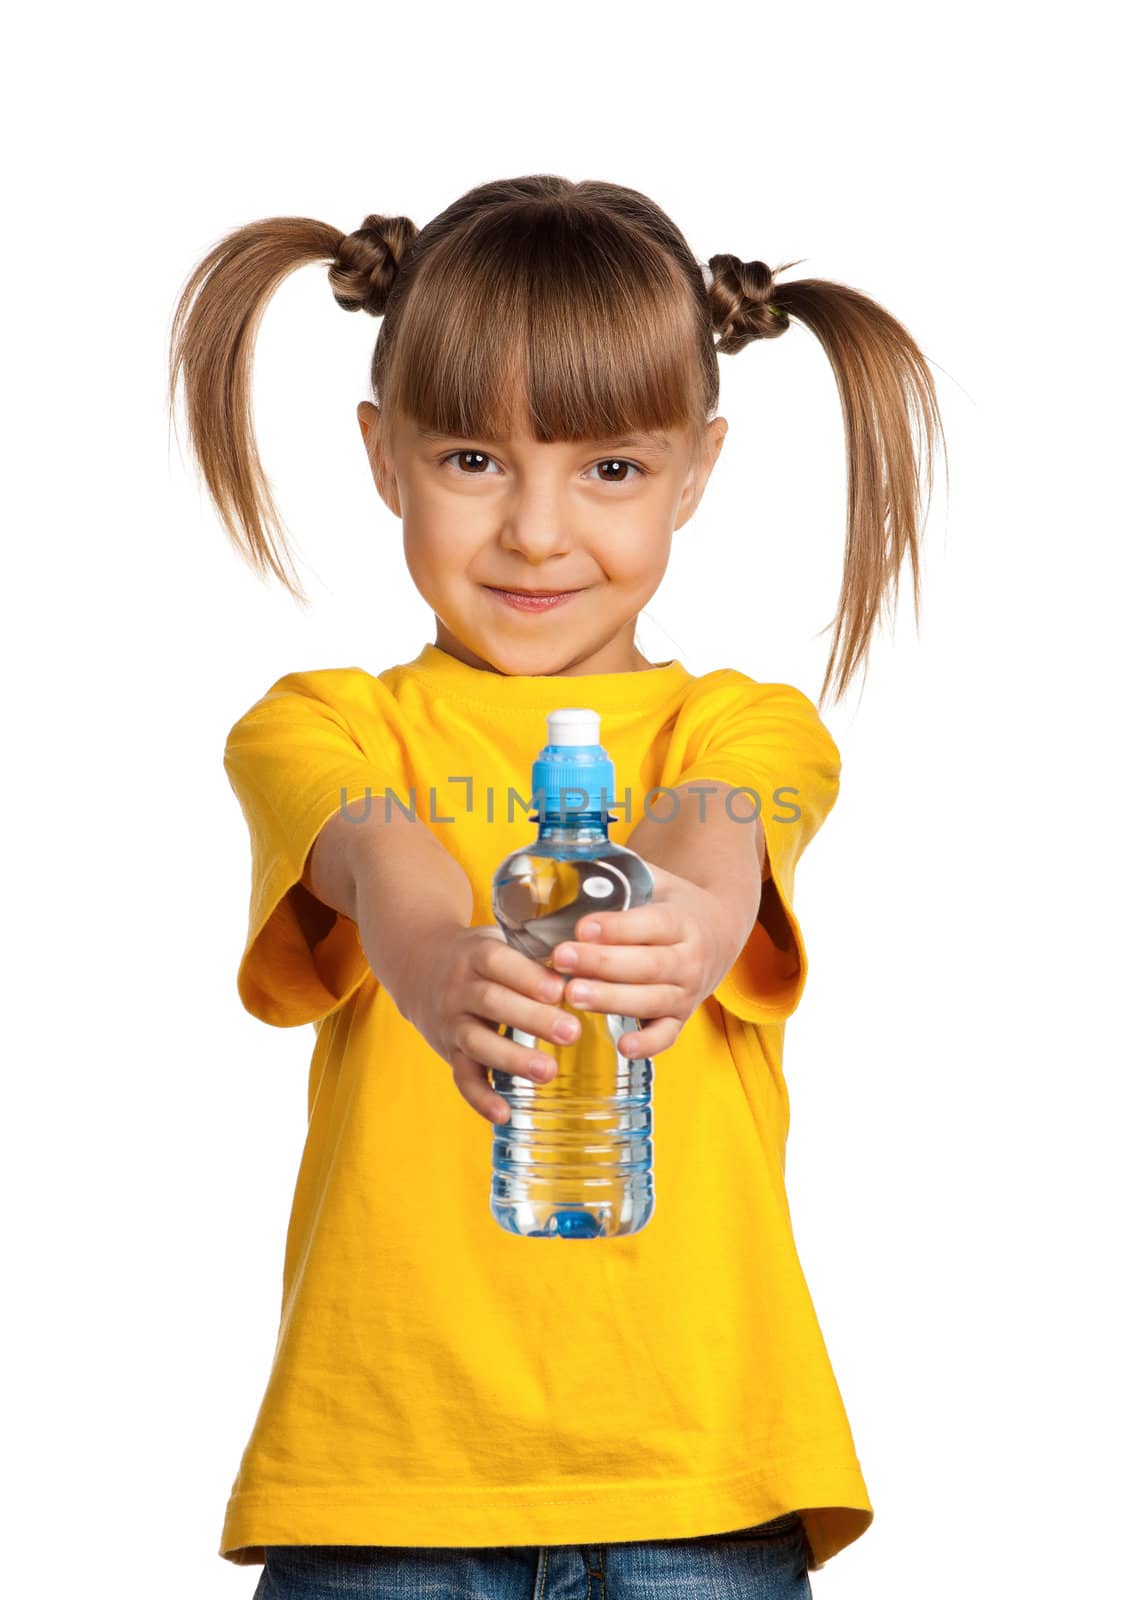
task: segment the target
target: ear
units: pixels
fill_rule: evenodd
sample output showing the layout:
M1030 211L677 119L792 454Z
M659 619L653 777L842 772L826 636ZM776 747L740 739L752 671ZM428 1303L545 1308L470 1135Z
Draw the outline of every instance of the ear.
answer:
M704 450L708 474L713 469L722 449L729 425L726 419L718 416L709 423L705 431Z
M722 417L717 417L707 424L695 449L686 482L683 489L677 518L673 529L682 527L694 513L721 451L728 428L728 421Z
M396 481L383 439L378 408L369 401L361 401L357 408L357 416L375 484L383 501L396 516L401 516L400 500Z

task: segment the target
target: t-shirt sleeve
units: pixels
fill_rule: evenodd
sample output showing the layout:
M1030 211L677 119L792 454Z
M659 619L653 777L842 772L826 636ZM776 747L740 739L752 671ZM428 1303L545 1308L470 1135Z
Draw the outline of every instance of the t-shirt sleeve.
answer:
M354 922L313 897L301 882L308 853L324 824L342 808L361 819L369 806L384 806L387 786L401 794L401 767L392 737L381 725L381 685L359 668L293 673L279 680L227 733L223 766L247 821L251 846L251 887L247 937L236 976L240 1002L253 1016L282 1028L317 1021L341 1005L359 986L369 971Z
M693 739L673 785L713 781L750 792L735 795L730 805L738 826L755 826L738 819L761 816L766 840L766 856L759 914L742 952L713 993L721 1005L742 1019L757 1023L784 1021L799 1005L808 973L808 958L795 907L795 872L800 857L836 802L842 765L839 750L813 703L801 691L785 684L761 684L743 677L740 687L718 692L704 736Z

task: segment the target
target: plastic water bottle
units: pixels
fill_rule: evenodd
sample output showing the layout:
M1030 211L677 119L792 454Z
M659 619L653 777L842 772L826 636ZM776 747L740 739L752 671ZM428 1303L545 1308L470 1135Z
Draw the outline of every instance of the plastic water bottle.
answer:
M652 1058L628 1058L616 1048L621 1036L641 1029L641 1020L610 1013L585 1011L563 1003L580 1021L580 1036L571 1044L554 1044L506 1024L502 1036L554 1056L558 1072L546 1085L490 1068L493 1089L510 1105L510 1121L494 1126L491 1213L505 1231L523 1236L580 1239L625 1235L641 1230L653 1215L652 1132ZM599 742L600 716L588 708L564 708L548 714L548 742L532 765L532 790L539 835L530 847L513 852L501 864L493 881L493 912L509 944L550 968L553 949L575 936L576 925L589 912L621 911L650 901L654 884L648 866L635 852L608 839L609 802L614 794L614 763Z

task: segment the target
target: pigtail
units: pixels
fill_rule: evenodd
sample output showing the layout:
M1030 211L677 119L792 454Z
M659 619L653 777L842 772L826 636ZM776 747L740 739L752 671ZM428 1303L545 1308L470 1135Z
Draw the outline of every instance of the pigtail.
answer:
M820 705L836 672L836 700L841 698L858 667L867 663L870 639L884 601L896 599L901 569L907 553L912 570L914 614L919 627L920 491L922 462L927 459L926 509L933 487L933 448L943 435L934 382L925 357L905 328L877 303L849 286L818 278L780 284L764 262L742 262L732 254L710 257L709 298L718 354L733 354L755 339L780 336L794 317L807 325L820 341L834 369L845 423L848 501L843 580L834 622L835 635L819 698Z
M187 280L175 308L169 350L169 412L173 415L179 378L183 380L189 437L208 490L228 534L241 556L262 576L271 571L302 604L307 599L297 581L284 526L277 511L255 442L252 413L253 348L261 319L274 291L290 272L306 263L330 261L329 279L337 303L344 308L382 315L402 253L410 247L417 230L409 218L373 216L351 235L305 217L273 217L235 229L210 250Z

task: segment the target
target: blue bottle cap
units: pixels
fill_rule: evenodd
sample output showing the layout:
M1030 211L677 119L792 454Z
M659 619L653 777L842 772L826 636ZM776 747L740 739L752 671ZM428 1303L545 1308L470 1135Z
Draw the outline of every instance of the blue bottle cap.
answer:
M577 818L583 811L607 815L614 801L615 772L612 760L599 742L600 714L589 708L562 708L547 714L548 740L532 767L533 807L550 820Z

